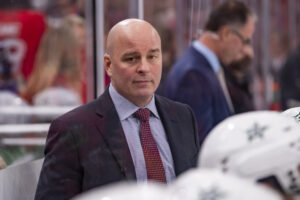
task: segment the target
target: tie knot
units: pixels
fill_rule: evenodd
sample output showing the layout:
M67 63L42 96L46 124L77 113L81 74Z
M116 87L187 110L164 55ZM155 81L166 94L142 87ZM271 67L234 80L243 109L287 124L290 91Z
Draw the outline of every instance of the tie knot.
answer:
M137 110L134 114L135 117L143 121L148 121L149 119L150 114L150 110L146 108L141 109Z

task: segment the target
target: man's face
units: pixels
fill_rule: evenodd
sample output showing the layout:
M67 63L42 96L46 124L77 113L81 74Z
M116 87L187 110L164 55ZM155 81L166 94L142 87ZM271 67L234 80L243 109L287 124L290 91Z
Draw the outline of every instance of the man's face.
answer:
M157 33L149 25L144 27L134 27L124 30L115 37L112 53L106 57L108 59L105 59L107 72L111 79L112 84L120 94L138 106L145 106L151 99L160 82L162 70L162 61L161 42Z
M248 55L243 55L245 56L237 60L232 61L230 64L226 65L226 66L230 71L243 73L247 71L248 70L253 59L252 57Z
M228 30L228 35L227 39L224 43L224 46L221 60L223 64L228 65L232 65L242 69L243 68L247 66L240 66L240 64L246 64L248 67L254 55L253 50L253 48L251 43L255 28L255 20L251 17L249 17L247 22L244 27L236 28L230 27Z

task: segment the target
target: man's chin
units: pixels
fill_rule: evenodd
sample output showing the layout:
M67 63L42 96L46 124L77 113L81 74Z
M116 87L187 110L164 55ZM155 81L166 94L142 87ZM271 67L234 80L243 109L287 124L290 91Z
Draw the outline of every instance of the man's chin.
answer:
M229 64L228 64L227 68L233 71L244 72L246 72L250 67L252 60L251 58L247 56L242 59L235 61L234 61Z
M147 91L135 91L135 93L129 96L131 97L127 99L131 101L136 105L142 107L147 105L151 100L153 95L153 92Z
M138 98L147 98L152 97L153 93L154 93L152 89L151 91L149 90L145 90L147 89L143 90L136 91L136 95L134 95Z

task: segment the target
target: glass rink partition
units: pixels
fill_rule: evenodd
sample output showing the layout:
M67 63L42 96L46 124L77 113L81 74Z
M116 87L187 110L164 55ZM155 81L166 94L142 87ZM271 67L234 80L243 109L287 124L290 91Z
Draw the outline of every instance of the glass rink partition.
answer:
M150 22L158 31L162 39L163 61L163 71L161 83L157 92L162 91L164 81L172 66L185 50L203 31L204 24L211 10L224 0L154 0L150 1L136 0L6 0L0 2L0 195L8 187L22 187L13 180L26 179L32 173L38 174L40 169L30 164L36 160L43 159L43 152L49 127L52 120L77 106L88 102L98 97L109 84L109 79L106 75L103 64L103 56L105 52L105 40L110 28L119 21L128 18L139 18ZM281 110L280 101L281 92L278 77L287 57L299 46L300 37L300 0L242 0L257 14L256 28L252 44L254 49L255 56L249 72L252 77L250 88L256 110ZM300 100L294 99L290 105L294 107L300 105ZM20 197L23 190L19 189ZM11 172L15 170L23 173Z

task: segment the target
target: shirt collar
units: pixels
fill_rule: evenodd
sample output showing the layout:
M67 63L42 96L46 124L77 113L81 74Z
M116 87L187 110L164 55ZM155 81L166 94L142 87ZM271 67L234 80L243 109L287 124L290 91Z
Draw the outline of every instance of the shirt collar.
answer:
M214 72L218 72L220 67L221 66L219 61L215 53L212 51L207 47L197 40L195 40L192 44L195 49L199 52L203 54L204 56L208 61L214 71Z
M119 94L113 86L111 83L109 86L109 93L111 97L116 109L118 114L121 121L126 119L129 117L139 109L141 108L137 106L121 95ZM153 94L151 101L145 107L141 107L143 108L147 108L151 111L151 115L159 119L159 117L157 109L155 103L155 99Z

